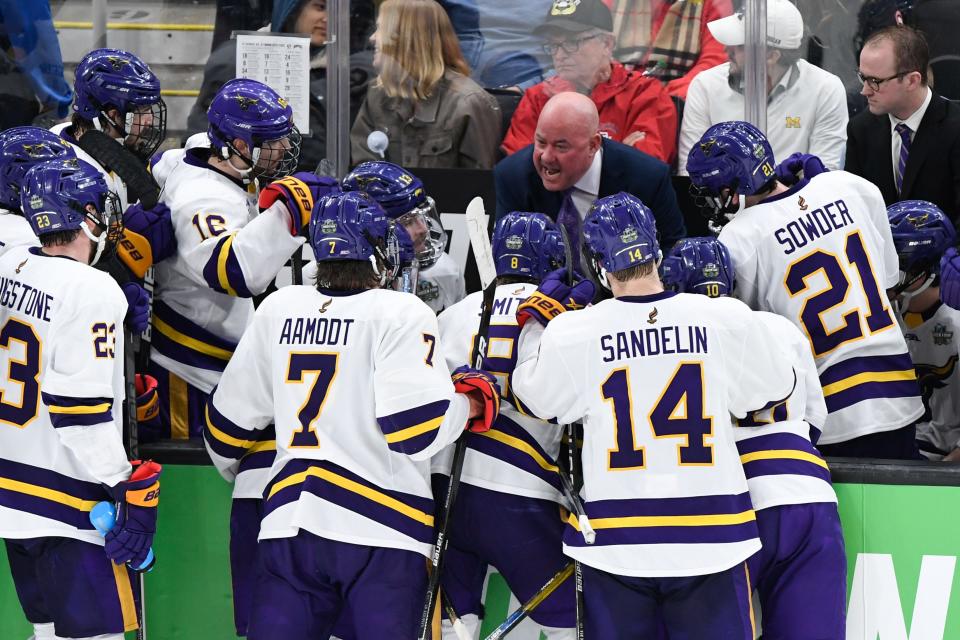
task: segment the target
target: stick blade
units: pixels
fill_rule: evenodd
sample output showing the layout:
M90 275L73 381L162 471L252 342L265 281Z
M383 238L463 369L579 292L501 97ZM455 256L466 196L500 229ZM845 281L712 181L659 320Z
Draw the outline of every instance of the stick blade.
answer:
M486 289L496 278L496 271L488 233L489 216L486 214L482 198L478 196L473 198L467 207L466 214L467 231L476 261L482 288Z

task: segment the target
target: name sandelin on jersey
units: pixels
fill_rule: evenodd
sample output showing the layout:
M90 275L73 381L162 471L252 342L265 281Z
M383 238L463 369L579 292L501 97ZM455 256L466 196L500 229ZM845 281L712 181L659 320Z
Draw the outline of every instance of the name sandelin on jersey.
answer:
M809 181L742 211L722 230L719 239L729 248L737 277L735 295L754 309L775 312L788 318L807 335L816 363L829 412L819 443L830 444L905 426L923 414L916 379L906 344L895 323L885 291L898 282L899 267L883 200L878 188L862 178L839 170L821 174Z
M123 319L128 305L119 287L109 276L71 259L39 255L37 248L17 247L0 257L0 369L7 373L0 382L0 501L0 538L68 537L103 545L103 539L89 523L89 511L98 501L111 499L102 484L113 485L127 478L131 470L121 445L122 409L115 399L124 397L123 374Z
M960 342L960 312L938 303L932 314L906 313L901 323L920 383L926 411L917 425L917 439L931 444L945 454L960 446L960 372L958 368L958 346Z
M614 574L649 577L704 575L724 570L748 558L760 547L754 513L734 437L731 414L740 417L782 401L793 390L795 375L770 333L740 301L729 299L710 299L701 295L663 293L653 296L604 301L587 309L561 314L544 329L531 322L522 330L517 368L513 377L514 391L534 414L563 423L584 419L583 469L585 509L597 534L595 545L586 546L572 518L564 534L564 553L588 565Z
M248 447L256 445L258 433L276 418L276 460L271 468L260 538L291 537L301 528L320 536L356 544L405 549L429 556L433 544L434 510L430 481L430 458L463 432L470 405L462 395L455 394L438 340L437 317L413 295L383 290L371 290L348 296L329 296L307 286L287 286L270 295L258 309L227 368L210 404L205 439L213 461L229 481Z
M818 432L826 417L827 411L815 364L805 336L785 317L766 312L755 312L755 317L765 324L783 350L796 374L796 384L789 398L782 403L736 421L735 437L755 510L791 504L805 504L837 501L826 462L811 442L811 426Z
M263 291L286 260L304 241L290 235L285 207L280 202L258 215L255 197L237 182L205 165L207 149L191 149L167 176L161 198L170 209L178 245L177 255L157 264L151 359L204 392L212 390L253 314L252 295Z
M560 487L556 461L563 432L560 426L540 420L517 407L519 403L511 389L510 376L516 361L520 331L515 314L520 303L537 289L533 284L498 285L492 309L486 364L498 380L502 395L499 416L490 432L466 434L468 445L461 478L462 482L495 491L535 498L560 501ZM480 322L481 292L476 292L441 313L438 319L441 339L450 370L469 363ZM449 449L435 459L434 471L448 475L452 453Z

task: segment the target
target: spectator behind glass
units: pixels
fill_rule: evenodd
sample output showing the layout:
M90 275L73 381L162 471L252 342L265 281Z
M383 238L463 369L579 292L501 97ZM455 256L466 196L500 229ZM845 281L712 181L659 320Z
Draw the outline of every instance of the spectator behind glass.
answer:
M500 112L496 100L468 77L469 72L448 16L435 0L387 0L381 5L373 40L375 47L374 65L379 75L369 90L351 131L351 150L353 162L384 159L406 167L449 168L492 168L495 159L496 144L500 137ZM386 135L386 148L381 155L368 147L368 138L374 130Z
M769 0L767 6L767 137L776 158L785 158L798 151L818 156L829 169L841 168L848 119L845 92L840 78L800 59L804 30L803 19L798 9L788 0ZM690 84L681 127L679 150L680 173L685 176L687 158L691 149L709 127L716 123L743 119L745 106L743 91L744 41L745 33L743 12L709 23L708 27L715 38L726 46L730 61L698 74Z
M588 95L596 105L600 118L600 133L605 137L628 145L668 163L672 161L676 149L677 115L673 103L663 86L654 78L628 71L612 57L614 44L612 16L608 8L599 0L582 0L577 4L564 0L555 0L541 25L534 31L545 37L544 49L551 54L557 75L527 90L512 117L510 127L501 145L505 154L511 154L532 143L539 115L547 101L558 93L573 91Z
M542 81L545 73L550 67L550 58L542 49L542 40L531 36L530 26L539 23L551 4L551 0L438 0L449 16L456 32L465 58L473 72L472 78L483 87L517 87L523 90Z
M714 38L706 26L710 22L732 14L731 0L674 1L668 0L604 0L611 7L614 21L613 30L617 44L614 56L629 69L638 68L666 83L667 92L685 100L690 82L699 73L724 62L726 58L723 45Z
M59 42L53 25L49 0L32 0L16 2L0 2L0 97L4 106L0 111L0 130L31 123L37 115L48 112L58 118L66 117L72 98L72 91L65 79Z
M271 24L260 30L310 35L310 135L303 132L298 170L314 170L326 152L326 61L325 47L328 25L326 8L327 0L274 0ZM372 23L373 5L372 0L350 0L351 15L350 102L351 119L355 118L373 74L372 52L363 50ZM236 77L236 39L229 39L210 55L205 66L200 94L189 115L187 124L188 134L206 132L208 125L206 112L215 95L226 82Z
M928 85L929 49L923 34L911 27L900 25L883 28L869 37L860 54L859 71L862 81L862 92L868 102L868 109L855 116L849 123L845 170L863 177L879 187L887 206L901 200L926 200L938 206L956 225L960 220L960 106L933 92Z

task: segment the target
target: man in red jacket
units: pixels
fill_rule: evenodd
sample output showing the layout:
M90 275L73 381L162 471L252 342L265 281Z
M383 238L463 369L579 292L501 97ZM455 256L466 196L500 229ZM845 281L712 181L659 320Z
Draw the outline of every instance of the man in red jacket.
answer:
M501 145L505 153L509 155L532 143L540 110L553 95L567 91L576 91L590 96L596 105L600 116L600 131L602 135L628 145L670 164L676 152L677 114L671 98L657 79L628 71L620 63L613 60L614 43L612 14L602 0L581 0L578 4L567 0L555 0L544 22L534 31L545 38L545 50L552 56L557 75L528 89L513 115L510 127Z

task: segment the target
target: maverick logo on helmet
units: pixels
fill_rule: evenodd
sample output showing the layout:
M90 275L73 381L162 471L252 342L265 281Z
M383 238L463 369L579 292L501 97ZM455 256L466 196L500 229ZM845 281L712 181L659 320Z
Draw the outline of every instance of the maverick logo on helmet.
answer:
M107 60L114 70L118 71L122 69L125 65L129 64L129 61L123 58L114 56L108 56Z
M239 95L234 95L232 99L236 100L240 107L243 111L247 111L252 105L258 104L259 100Z

